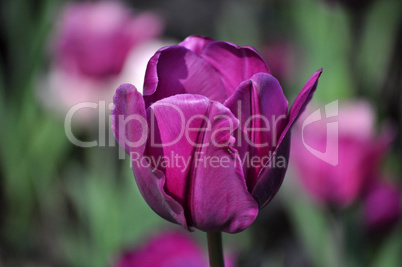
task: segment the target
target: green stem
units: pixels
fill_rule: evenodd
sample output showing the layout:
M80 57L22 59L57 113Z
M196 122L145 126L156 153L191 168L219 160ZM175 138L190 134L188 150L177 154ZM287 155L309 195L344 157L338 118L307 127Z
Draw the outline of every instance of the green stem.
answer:
M328 214L331 238L334 245L334 252L338 260L336 265L334 266L345 266L346 261L345 256L345 252L344 248L345 244L345 231L343 223L340 217L340 214L338 210L330 210L329 214Z
M209 257L210 267L225 267L224 262L222 244L222 237L221 232L207 232L207 236L208 246Z

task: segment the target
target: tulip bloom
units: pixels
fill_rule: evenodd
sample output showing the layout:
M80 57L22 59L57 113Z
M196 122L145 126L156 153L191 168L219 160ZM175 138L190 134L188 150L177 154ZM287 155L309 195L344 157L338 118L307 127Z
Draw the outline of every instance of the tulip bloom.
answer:
M97 3L81 3L69 4L63 11L58 27L54 44L55 59L57 66L72 74L99 79L116 75L121 72L127 57L132 48L139 44L156 37L161 33L163 26L161 20L157 15L150 13L142 13L134 15L130 12L128 8L118 2L112 1L102 1Z
M161 48L149 61L144 84L144 95L140 94L133 85L123 84L117 90L114 97L113 122L112 127L116 138L130 155L135 179L143 196L152 209L162 217L189 230L195 228L208 232L223 232L235 233L246 229L255 219L260 209L264 207L278 191L287 169L290 141L290 128L312 97L322 70L317 71L308 81L288 113L288 104L281 87L257 52L252 47L239 47L234 44L197 36L190 36L177 46Z
M207 258L204 252L193 239L183 233L177 232L166 232L159 234L147 241L142 247L125 252L118 260L114 267L135 267L148 266L163 267L182 266L203 267L207 267L209 266ZM234 257L226 257L225 266L229 267L234 266Z
M164 27L162 20L158 15L150 12L137 13L131 12L128 8L118 1L101 1L99 2L69 3L62 9L58 20L55 24L55 30L50 43L52 51L52 64L49 72L38 89L39 96L45 104L65 117L66 113L75 105L85 102L98 103L103 100L108 104L112 98L114 91L110 88L115 88L124 81L143 81L146 65L150 57L162 46L167 44L157 40ZM74 118L83 126L92 125L99 112L91 108L82 108ZM131 74L127 78L127 73Z
M376 137L374 130L374 116L373 111L368 103L361 101L341 105L336 118L338 122L338 128L327 128L327 123L331 122L331 118L322 120L306 125L302 132L301 124L296 124L292 146L292 160L294 160L296 169L303 184L312 197L320 203L342 208L349 205L364 193L366 185L378 171L379 164L393 136L392 131L386 127L380 137ZM326 154L327 161L314 155L308 150L307 146ZM326 149L330 147L335 147L334 152ZM328 162L339 162L333 165ZM338 138L329 138L336 135Z

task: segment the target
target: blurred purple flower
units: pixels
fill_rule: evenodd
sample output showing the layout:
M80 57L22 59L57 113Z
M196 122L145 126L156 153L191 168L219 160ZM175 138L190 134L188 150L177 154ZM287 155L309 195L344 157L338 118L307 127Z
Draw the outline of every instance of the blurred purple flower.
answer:
M114 267L146 267L150 266L155 267L209 267L207 256L202 249L198 246L196 242L187 235L179 232L165 232L154 237L147 241L142 247L125 252L118 260ZM233 256L225 257L225 266L232 267L236 264Z
M85 102L97 103L104 100L108 104L114 92L111 88L114 88L123 82L141 82L149 58L162 46L167 44L156 39L164 27L161 19L158 15L148 12L135 14L131 12L129 8L117 1L92 2L70 3L61 12L60 19L55 26L54 36L50 39L52 51L53 61L49 72L38 87L40 98L45 105L60 113L64 116L69 109L77 104ZM98 111L91 108L84 108L74 117L74 121L86 126L96 122L94 118L98 115Z
M93 3L87 2L70 4L64 9L58 28L55 43L55 59L58 66L71 73L99 79L119 74L122 69L129 52L134 46L158 36L161 33L163 26L161 19L156 15L152 13L141 13L134 16L127 7L116 1L102 1Z
M393 137L393 131L385 127L380 137L375 137L374 126L374 114L369 104L362 101L342 104L339 108L339 113L338 117L333 117L332 121L338 121L339 127L338 129L327 128L327 124L330 120L320 120L312 123L306 126L303 131L304 142L303 143L300 123L295 127L294 138L292 144L292 160L294 160L299 175L307 191L318 201L322 203L342 207L349 205L358 197L362 194L365 187L374 174L378 173L379 164L385 152ZM327 147L331 147L331 142L337 142L338 155L335 153L326 155L335 163L338 157L338 164L334 166L309 152L305 144L313 148L318 151L325 152ZM336 136L336 131L338 134L336 140L327 137Z
M402 191L394 185L388 182L376 180L372 184L369 188L364 200L364 216L365 222L368 228L373 231L380 231L387 230L397 223L400 218L402 214Z
M234 233L244 230L255 220L259 210L269 202L279 189L286 172L290 141L290 128L312 97L322 70L318 71L308 80L288 113L288 103L277 80L273 77L258 53L251 47L239 47L234 44L191 35L179 45L161 48L150 60L146 71L143 96L131 84L124 84L119 87L114 97L113 123L112 127L116 138L131 156L135 179L143 196L152 209L162 217L187 229L197 228L204 231L222 231Z

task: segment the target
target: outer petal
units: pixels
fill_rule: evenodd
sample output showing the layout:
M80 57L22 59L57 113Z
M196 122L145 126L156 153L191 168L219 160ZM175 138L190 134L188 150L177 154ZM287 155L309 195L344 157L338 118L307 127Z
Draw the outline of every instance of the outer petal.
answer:
M131 147L143 145L147 139L148 131L147 125L144 125L140 122L146 122L146 118L143 99L134 86L130 84L123 84L118 87L113 98L112 119L112 128L115 138L128 154L130 155ZM131 116L131 121L127 118ZM124 120L128 120L126 124Z
M310 101L316 89L318 84L318 80L322 72L322 68L313 74L309 79L301 91L296 98L293 104L289 113L288 122L279 139L277 144L279 147L281 143L294 123L297 119L302 113L305 109L307 105Z
M290 148L290 140L291 135L289 131L286 135L270 160L264 167L261 171L257 182L252 193L253 197L258 203L260 209L264 207L275 196L279 189L282 183L287 170Z
M228 109L221 104L210 100L204 96L183 94L166 98L153 104L148 110L148 118L155 118L151 128L155 136L156 144L148 143L146 151L148 156L156 158L166 157L178 159L173 164L165 168L159 165L155 167L167 176L166 191L185 208L186 217L192 219L187 222L192 226L205 231L218 231L237 232L243 230L253 222L258 213L258 205L251 196L246 187L240 160L235 150L230 147L234 140L231 134L238 125L238 121ZM158 143L163 145L158 147Z
M274 159L278 161L277 163L272 162L268 162L260 172L257 183L253 189L252 194L259 204L260 208L264 207L273 197L279 189L287 170L290 146L290 129L295 121L304 110L307 105L312 98L313 94L315 91L318 83L318 79L322 72L322 68L316 72L310 78L297 97L291 108L289 115L288 122L281 135L278 141ZM282 164L278 164L283 160L284 158L286 166L282 167Z
M271 156L276 147L276 143L287 122L287 117L288 103L284 95L281 87L279 83L272 75L265 73L259 73L254 75L251 79L244 82L239 86L231 97L224 103L240 121L240 125L235 134L237 141L235 145L243 162L243 168L249 191L252 192L260 171Z
M146 151L147 156L151 159L152 165L157 169L164 173L167 178L167 182L165 188L169 194L181 204L185 209L188 219L192 216L187 200L192 197L189 189L192 185L192 179L191 172L193 156L196 150L198 143L198 139L203 130L207 128L206 121L208 118L208 108L210 104L210 100L204 96L198 95L182 94L163 99L151 105L147 111L148 122L151 128L150 138L148 140Z
M164 98L178 94L198 94L206 96L211 99L222 102L226 99L226 93L219 75L206 61L187 48L179 46L171 46L173 47L164 48L158 51L150 60L147 67L144 84L144 97L147 108L153 103Z
M318 84L318 80L322 72L322 68L321 70L316 71L309 79L301 91L296 98L291 108L289 116L289 122L287 128L288 130L300 115L305 109L307 105L311 100L316 89Z
M179 45L184 47L192 51L199 56L201 56L200 55L205 47L211 43L216 41L212 39L207 37L197 36L193 35L188 37L182 42Z
M145 105L141 94L137 91L135 87L129 84L123 84L118 88L114 97L114 108L112 112L113 116L112 127L115 136L121 146L125 148L132 158L133 171L137 184L142 195L150 207L158 214L167 220L181 225L186 228L188 228L183 208L179 203L167 194L164 189L166 178L163 173L158 170L153 170L147 163L148 159L144 157L145 146L148 131L146 123Z
M204 48L204 49L201 55L206 61L220 73L224 85L228 96L230 96L240 84L242 82L251 78L255 74L261 72L266 73L270 73L269 69L259 54L251 47L239 47L233 44L227 42L215 41Z
M196 228L209 232L220 231L234 233L242 231L248 227L255 219L258 214L258 205L248 191L245 181L241 164L240 158L237 152L232 146L235 140L231 134L238 125L237 121L233 114L225 107L221 104L216 102L209 107L208 116L212 120L211 131L206 131L202 138L202 143L211 145L202 146L196 153L196 157L193 167L194 186L192 188L193 192L192 207L193 220Z

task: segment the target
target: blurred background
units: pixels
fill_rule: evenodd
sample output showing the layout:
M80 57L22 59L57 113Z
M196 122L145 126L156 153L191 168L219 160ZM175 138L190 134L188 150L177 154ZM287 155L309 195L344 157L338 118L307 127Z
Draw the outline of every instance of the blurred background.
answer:
M159 47L180 42L189 35L197 34L256 48L266 61L274 76L279 80L290 104L312 73L322 67L324 71L309 112L319 109L324 117L324 106L338 100L339 116L328 120L339 122L338 148L339 161L337 167L318 160L302 145L305 140L316 151L326 152L326 142L333 140L325 134L326 123L313 123L302 140L300 124L293 129L292 150L289 167L284 184L272 202L261 211L255 223L239 235L223 234L225 247L231 266L402 266L401 188L402 180L402 2L398 0L213 0L175 0L119 1L1 0L0 5L0 117L2 128L0 132L0 266L142 266L126 254L144 255L161 233L174 231L186 237L163 236L164 240L187 240L156 242L177 248L168 257L178 257L186 267L184 259L192 259L199 263L206 261L206 238L200 230L188 235L180 227L164 221L149 208L140 195L132 175L129 160L119 159L119 151L110 130L109 111L113 93L119 84L129 81L141 89L147 61ZM152 254L163 261L168 256ZM70 121L73 127L65 127Z

